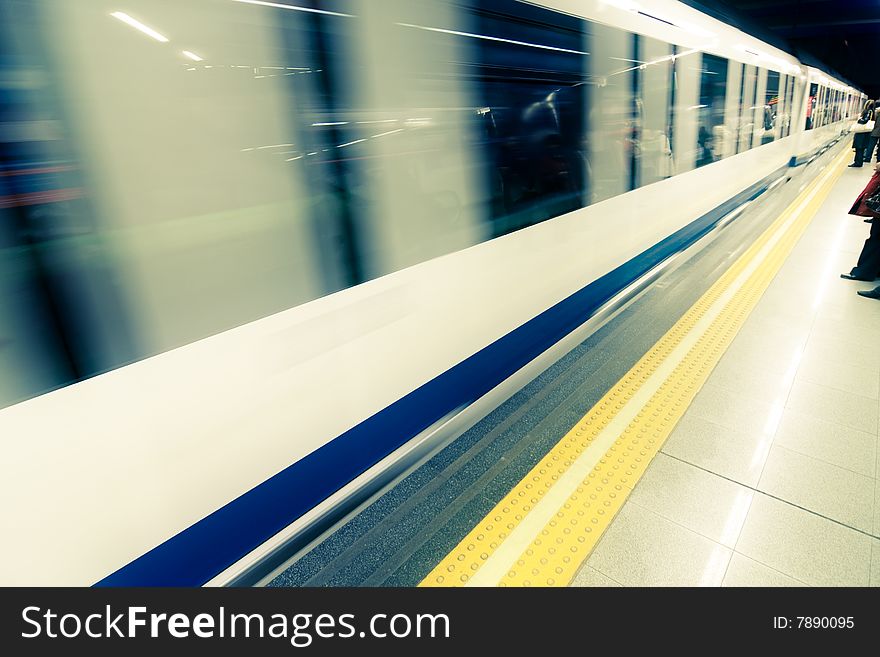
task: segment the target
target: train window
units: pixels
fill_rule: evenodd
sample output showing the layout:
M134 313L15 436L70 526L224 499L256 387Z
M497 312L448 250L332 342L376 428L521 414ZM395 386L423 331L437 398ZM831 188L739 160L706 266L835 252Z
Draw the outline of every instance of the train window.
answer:
M780 105L780 74L776 71L771 70L767 72L767 78L765 92L765 98L761 112L763 121L760 132L761 136L761 145L772 141L779 135Z
M791 107L788 92L791 76L787 75L781 75L780 82L779 101L779 105L777 121L779 125L779 138L787 137L790 121Z
M786 136L787 124L789 120L789 115L790 109L788 103L788 98L787 93L790 75L780 74L779 87L776 114L776 132L777 138L782 138Z
M632 34L623 30L599 24L590 24L590 30L588 66L590 100L587 125L587 145L589 157L590 202L597 202L626 192L630 186L630 169L634 144L634 116L632 87L635 68L640 64L633 61Z
M695 165L699 167L721 159L726 153L726 142L732 138L725 124L725 99L727 85L728 59L703 52L700 70L700 81L699 102L693 109L697 115L698 130L696 135L697 153Z
M754 103L752 107L752 123L753 127L750 144L750 148L762 145L763 128L765 121L764 111L767 76L768 70L759 66L756 70L756 83Z
M823 87L822 100L822 126L829 124L831 102L831 90L827 87Z
M823 85L821 96L821 125L823 126L829 124L830 96L830 89Z
M477 39L456 34L482 33L450 3L415 3L391 0L377 3L323 3L321 9L357 14L353 19L311 13L310 21L315 27L312 36L324 49L321 81L328 77L335 103L327 103L322 113L305 123L322 141L294 163L322 171L327 188L333 191L331 211L339 215L341 228L351 234L350 280L368 280L480 242L490 235L485 214L485 191L480 187L483 162L473 148L475 109L483 106L470 79L463 78L461 61L474 62L474 43Z
M823 86L821 89L820 108L821 106L821 125L823 126L828 124L830 104L830 88Z
M736 153L740 152L741 115L742 113L742 104L745 86L745 77L746 65L742 63L739 67L739 80L737 96L737 104L735 110L736 113L733 125L734 132L733 141L734 143L733 152Z
M677 54L683 49L676 47L674 51L677 55L674 61L673 72L673 83L670 90L670 138L672 142L673 160L676 174L695 169L697 156L697 139L700 116L700 106L701 63L702 53L686 51Z
M806 107L806 111L805 130L811 130L814 126L814 121L817 117L816 107L817 105L817 95L819 87L818 83L810 83Z
M813 127L817 128L822 126L823 96L824 89L821 85L817 85L816 92L814 98L814 106L812 115L813 121Z
M752 65L744 65L741 92L738 130L737 153L751 149L754 131L755 103L755 96L757 81L757 68Z
M81 373L85 376L176 347L310 300L328 292L317 268L309 204L316 201L296 162L287 162L301 146L299 127L305 116L290 106L293 82L281 73L302 71L297 85L319 70L308 47L289 49L290 43L310 44L310 23L299 16L266 7L195 0L184 3L163 1L138 4L138 17L157 31L186 36L190 56L175 48L156 48L154 42L111 15L102 3L30 3L38 14L42 38L21 46L46 53L63 116L63 132L76 136L77 169L89 183L79 192L88 200L97 237L86 242L80 237L55 241L66 262L105 263L104 284L79 291L66 313L94 312L96 317L110 317L121 306L124 319L105 327L102 319L87 331L98 341L130 343L126 353L99 360ZM90 268L77 265L80 276Z
M674 172L674 168L669 130L669 109L672 61L672 49L670 44L648 37L640 37L635 40L637 44L635 59L644 62L637 70L638 90L635 101L638 123L638 139L635 151L637 169L635 183L636 187L644 186L671 176Z
M834 90L827 86L825 90L824 124L825 126L833 122L833 106Z
M110 369L131 356L125 330L126 317L104 249L91 199L84 192L85 179L57 92L62 82L40 44L40 10L36 3L6 4L4 20L0 20L0 56L4 79L0 86L0 291L0 408L93 374L98 369Z
M803 104L803 92L798 93L799 87L796 76L791 76L789 82L789 89L787 102L789 117L786 134L786 136L790 134L793 128L794 122L799 115Z
M586 128L588 86L587 23L580 19L531 5L490 0L482 0L474 6L475 18L472 30L493 39L469 39L476 68L475 91L480 109L476 109L484 160L488 163L489 207L493 235L502 235L582 207L588 200L588 171ZM521 44L538 44L540 48L525 46Z
M829 87L821 86L820 103L819 105L821 109L820 113L821 123L822 126L829 124L830 97L831 93Z

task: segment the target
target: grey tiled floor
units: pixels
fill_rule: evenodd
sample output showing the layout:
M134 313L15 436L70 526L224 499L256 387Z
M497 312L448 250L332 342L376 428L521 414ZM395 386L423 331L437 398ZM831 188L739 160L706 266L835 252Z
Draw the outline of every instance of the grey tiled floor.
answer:
M880 405L880 302L856 296L857 289L870 289L874 284L841 280L839 274L854 265L869 228L858 218L845 214L871 172L847 169L717 367L573 582L577 586L709 585L713 586L880 586L880 497L878 427Z

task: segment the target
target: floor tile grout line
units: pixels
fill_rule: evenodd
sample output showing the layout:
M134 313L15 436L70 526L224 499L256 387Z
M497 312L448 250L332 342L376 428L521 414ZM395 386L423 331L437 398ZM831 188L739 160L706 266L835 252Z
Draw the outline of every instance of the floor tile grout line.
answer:
M664 515L652 509L629 498L624 504L624 506L631 504L647 512L655 515L659 518L668 522L673 525L707 541L728 551L732 554L735 550L702 533L684 525L679 522ZM607 532L595 547L591 556L598 548L602 540L607 536ZM588 564L589 558L583 563ZM725 575L727 570L726 566ZM594 567L598 571L599 569ZM729 558L728 565L729 567Z
M711 541L724 548L733 551L738 541L740 531L737 535L737 541L735 541L733 546L728 546L713 538L703 533L685 525L678 521L635 500L630 496L624 504L632 504L657 515L662 518L678 526L706 539ZM746 488L750 488L732 480L689 463L683 460L665 453L661 450L658 454L662 454L678 461L686 465L690 465L705 472ZM751 499L749 505L749 510L751 507ZM748 511L743 517L747 517ZM647 471L644 476L648 475Z
M801 379L801 383L833 391L834 392L840 393L849 397L857 397L869 403L879 401L873 398L849 391L841 390L832 386L822 383L818 383ZM870 431L872 430L858 429L866 433L877 433L877 429ZM876 422L874 426L880 426ZM798 378L795 376L794 381ZM852 425L844 425L848 427ZM840 421L838 424L842 424ZM852 428L858 428L853 426Z
M785 410L791 410L815 419L836 424L840 424L841 426L865 433L872 433L861 428L827 419L815 415L807 411L789 406L792 392L798 380L797 374L800 370L802 366L802 361L799 361L798 366L792 376L788 392L785 397L785 400L782 406L782 411L784 415ZM777 438L779 434L779 429L781 425L781 417L775 428L761 472L758 479L759 485L764 474L770 451L777 446ZM802 379L801 382L831 390L836 390L835 388L823 384L813 383ZM809 340L809 336L801 348L802 355ZM880 427L880 422L874 421L875 433ZM846 391L838 391L847 394L853 394ZM874 479L876 480L876 462L875 465L875 475ZM826 462L819 458L815 459L824 462ZM875 450L875 459L876 457L876 448ZM797 450L788 450L792 452Z
M872 585L874 567L874 563L875 545L872 543L871 547L869 559L868 585L870 588Z
M819 462L839 469L844 471L876 482L876 478L826 460L813 455L802 452L787 445L780 444L775 446L802 456L815 460ZM875 451L875 461L876 459L876 449Z
M801 378L796 375L795 378L795 382L799 381L809 383L815 385L820 385L844 394L860 397L876 403L880 404L880 394L876 397L863 395L855 392L831 385L814 380L811 380L807 378ZM863 430L864 433L871 433Z
M737 550L733 550L734 554L738 554L743 557L761 565L766 568L778 574L793 580L808 587L815 587L815 585L811 584L788 573L786 573L758 559ZM733 557L731 557L732 562Z
M598 568L591 566L585 560L582 565L578 570L578 575L585 569L590 569L595 571L607 579L621 587L625 587L627 586ZM584 587L573 584L577 578L577 574L569 584L567 588L601 588L599 587ZM600 587L604 589L608 587Z
M736 554L735 549L731 549L731 554L727 561L724 572L717 587L718 588L724 588L724 582L729 572L731 563L732 563L734 554Z
M873 531L867 532L856 527L853 527L845 523L789 501L755 487L737 481L731 478L698 465L676 456L667 453L666 455L681 462L731 482L755 492L784 503L790 506L804 511L818 517L874 539L880 539L880 536L874 534ZM704 537L710 540L709 537Z
M753 488L751 498L749 502L749 507L743 517L743 521L740 527L735 540L733 549L736 554L742 534L750 513L751 513L755 498L755 492Z
M776 445L776 439L778 428L769 447L768 452L775 446L777 446L800 455L859 476L871 479L876 481L878 469L876 456L875 460L874 475L868 475L808 453L803 452L786 445ZM784 406L782 412L789 411L802 415L810 419L834 425L870 436L871 432L838 422L813 415L802 410ZM694 411L692 416L700 420L719 428L736 431L733 427L728 427ZM737 390L718 383L712 385L736 394ZM880 454L880 444L875 444L875 456ZM750 396L750 400L761 403L758 399ZM661 452L665 453L661 448Z
M720 586L723 586L724 581L727 577L733 559L733 555L737 553L737 549L742 533L744 527L752 508L752 506L755 498L754 491L750 498L748 508L743 515L743 520L736 535L736 539L734 542L731 556L726 566L724 575L722 578Z
M802 584L812 587L813 585L778 569L755 558L737 550L740 536L742 532L741 528L734 547L729 547L694 529L686 526L675 520L659 512L629 498L625 504L631 504L660 518L688 532L705 539L731 552L725 570L718 587L722 586L727 576L734 554L738 554L759 564L779 574ZM584 562L584 567L589 567L622 586L626 586L601 569L590 565L588 560ZM751 508L754 495L749 504L749 509L744 516L746 519Z

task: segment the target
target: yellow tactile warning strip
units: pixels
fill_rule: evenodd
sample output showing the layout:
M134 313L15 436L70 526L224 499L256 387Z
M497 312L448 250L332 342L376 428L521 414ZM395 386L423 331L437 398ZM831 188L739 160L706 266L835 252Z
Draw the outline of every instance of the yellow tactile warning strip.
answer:
M593 548L738 331L843 171L844 152L808 187L686 313L560 441L425 578L419 586L566 586Z

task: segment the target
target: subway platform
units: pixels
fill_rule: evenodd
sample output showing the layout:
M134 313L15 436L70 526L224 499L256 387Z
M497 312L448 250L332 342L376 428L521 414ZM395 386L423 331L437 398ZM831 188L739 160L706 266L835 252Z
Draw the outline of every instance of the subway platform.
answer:
M584 586L718 585L729 586L880 586L880 489L878 482L878 378L880 374L880 302L858 296L856 290L874 288L874 284L840 279L855 263L869 228L860 218L846 213L874 170L845 168L814 217L617 516L572 584Z
M854 265L870 227L847 212L873 170L845 168L851 153L842 143L812 165L802 184L795 179L765 198L691 256L669 268L652 286L495 410L265 577L263 585L518 586L876 586L880 581L880 490L877 483L880 346L874 338L880 319L880 303L855 294L874 285L838 278Z

